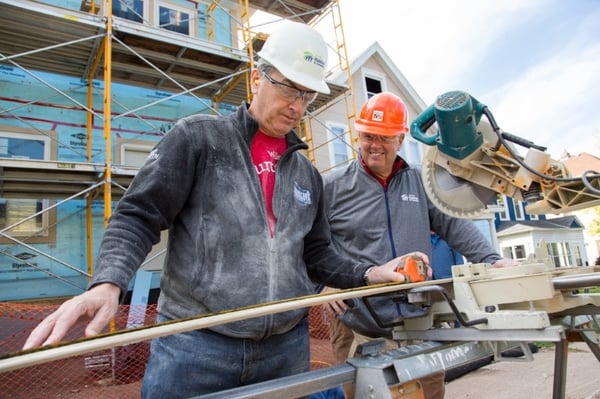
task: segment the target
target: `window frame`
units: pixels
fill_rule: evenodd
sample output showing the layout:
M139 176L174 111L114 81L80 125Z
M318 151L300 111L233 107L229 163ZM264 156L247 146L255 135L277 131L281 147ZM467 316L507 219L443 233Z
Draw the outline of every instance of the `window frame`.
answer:
M142 6L142 10L141 21L134 19L128 18L128 16L119 15L120 10L115 10L116 6L121 6L121 3L126 0L113 0L112 6L113 10L112 11L112 15L132 22L141 23L145 23L148 19L148 14L149 4L148 6L149 0L131 0L134 2L141 2ZM132 7L134 11L136 8L135 3Z
M7 221L5 226L0 226L0 231L11 225L23 225L24 221L32 218L32 216L38 214L35 218L41 218L41 228L21 231L4 231L5 234L17 240L33 244L47 244L52 245L56 243L56 209L52 206L56 201L46 198L9 198L1 197L5 201L36 201L36 211L17 221ZM57 150L56 139L56 133L53 131L40 131L25 129L17 129L13 127L0 127L0 139L4 138L37 141L42 141L44 144L42 160L49 160L56 159ZM0 244L14 244L14 241L4 236L0 236ZM1 158L10 159L21 159L25 161L28 159L36 160L38 158L25 158L21 156L17 156L13 157L0 155ZM38 211L38 207L42 208Z
M346 164L348 162L353 159L353 144L351 141L350 132L347 128L347 126L339 123L331 122L326 122L327 137L330 166L335 167ZM346 159L338 163L335 155L339 155L335 150L338 143L346 148ZM343 136L337 135L335 130L341 130Z
M387 82L385 74L378 71L366 68L362 68L362 83L365 95L366 95L365 102L370 98L378 93L387 91ZM379 82L381 91L377 92L369 91L368 89L367 78Z
M145 152L148 156L157 143L141 140L128 140L118 139L116 144L115 159L115 163L118 165L134 167L140 167L144 164L128 163L127 156L128 152Z
M512 200L513 204L513 208L514 212L515 220L525 220L525 215L526 213L523 202L517 199Z
M160 0L155 2L154 8L155 22L155 26L162 29L175 33L195 37L197 31L196 27L197 19L197 12L195 8L182 6L177 4L171 3L167 1L162 1ZM163 26L161 23L161 7L174 11L176 11L188 14L188 32L184 33L167 27L168 25Z
M497 213L500 220L505 221L509 221L510 219L510 214L507 203L506 196L502 194L497 194L496 201L497 208L496 213Z

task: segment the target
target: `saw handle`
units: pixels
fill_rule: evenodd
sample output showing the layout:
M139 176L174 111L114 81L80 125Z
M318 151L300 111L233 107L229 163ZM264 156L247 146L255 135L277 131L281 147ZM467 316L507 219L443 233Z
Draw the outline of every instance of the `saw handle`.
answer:
M436 144L439 135L439 131L432 135L425 134L425 131L429 129L436 121L434 110L434 105L430 105L430 106L417 116L410 126L410 132L412 137L421 142L427 145L431 146Z

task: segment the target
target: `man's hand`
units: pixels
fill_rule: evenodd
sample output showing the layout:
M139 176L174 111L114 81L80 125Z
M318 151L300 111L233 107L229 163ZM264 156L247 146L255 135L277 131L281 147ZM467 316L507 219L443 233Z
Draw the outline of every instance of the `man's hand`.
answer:
M493 264L493 267L498 268L511 267L518 266L521 264L517 261L512 259L506 258L502 258L498 260Z
M403 274L396 271L398 266L403 266L406 259L413 257L420 259L427 267L427 272L428 278L432 278L432 272L429 266L429 258L423 252L411 252L411 253L400 256L380 266L373 267L368 274L368 284L373 284L391 282L405 282L405 277Z
M342 300L337 300L339 301L334 301L324 304L325 308L337 316L343 315L348 309L348 305ZM326 286L320 293L331 293L339 291L339 289L334 288Z
M25 343L23 349L28 349L40 346L53 344L58 342L65 336L69 329L75 325L79 320L90 320L85 330L85 336L91 336L99 333L117 313L120 293L120 287L109 283L104 283L96 286L80 295L76 296L65 302L54 312L45 318L32 332Z

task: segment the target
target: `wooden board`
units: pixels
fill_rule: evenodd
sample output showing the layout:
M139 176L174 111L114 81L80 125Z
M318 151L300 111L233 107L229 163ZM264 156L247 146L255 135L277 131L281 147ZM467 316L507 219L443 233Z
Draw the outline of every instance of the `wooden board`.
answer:
M452 278L415 283L402 284L394 283L382 284L337 291L332 293L320 294L261 304L210 314L201 315L190 319L175 320L142 327L89 337L74 341L12 353L0 360L0 373L92 352L149 340L153 338L205 328L251 318L324 304L330 302L353 298L403 291L425 286L451 284Z

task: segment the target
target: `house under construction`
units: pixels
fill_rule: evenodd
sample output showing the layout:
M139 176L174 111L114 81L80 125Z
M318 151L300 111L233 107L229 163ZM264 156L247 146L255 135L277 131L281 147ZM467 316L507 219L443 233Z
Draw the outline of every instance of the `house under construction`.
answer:
M243 101L250 101L249 74L256 53L268 35L251 25L251 18L258 13L278 20L275 24L284 24L287 20L328 27L334 34L329 59L335 61L336 73L349 73L339 1L315 0L264 1L121 0L0 0L0 300L39 299L78 294L86 288L102 233L114 206L154 145L177 119L195 113L228 113ZM316 164L330 165L326 142L315 144L312 135L313 119L334 100L344 102L349 126L355 110L351 87L330 82L331 95L320 94L309 110L298 131L310 146L307 156ZM144 267L148 270L160 270L166 234L165 238L150 254ZM158 280L158 273L153 273L154 285Z

